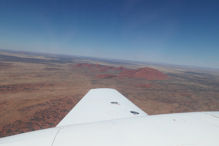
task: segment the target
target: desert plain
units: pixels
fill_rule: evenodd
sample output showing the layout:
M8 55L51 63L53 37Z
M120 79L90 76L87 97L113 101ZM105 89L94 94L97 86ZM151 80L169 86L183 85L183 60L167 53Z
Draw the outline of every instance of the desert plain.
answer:
M25 132L47 128L56 126L59 122L77 103L91 88L112 88L116 89L144 111L150 115L158 114L205 111L219 111L219 70L204 69L198 68L168 65L151 64L140 62L117 60L101 59L95 58L34 53L6 51L0 50L0 137L8 136Z

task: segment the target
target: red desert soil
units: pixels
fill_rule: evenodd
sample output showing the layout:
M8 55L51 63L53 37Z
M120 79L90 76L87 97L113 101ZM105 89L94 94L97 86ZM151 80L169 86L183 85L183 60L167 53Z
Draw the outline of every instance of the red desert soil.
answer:
M128 78L132 80L139 78L146 80L162 80L167 79L167 75L164 74L155 69L149 68L132 69L107 65L86 63L72 64L68 67L63 65L59 68L56 64L52 66L48 64L39 65L37 64L32 65L15 63L13 68L7 64L3 62L0 67L7 67L8 74L2 72L1 80L8 81L0 84L0 96L2 99L0 102L1 113L2 119L12 119L8 121L0 120L0 137L16 134L29 131L51 127L55 126L79 100L81 96L77 97L76 95L84 95L87 89L98 87L111 87L111 84L115 86L113 82L115 77L117 80L124 81ZM151 84L141 83L135 83L136 87L143 88L152 88ZM95 87L91 84L91 79L94 83L98 83ZM82 89L77 89L81 87L85 88L82 93ZM7 117L7 110L11 113ZM14 119L9 118L13 115L14 113ZM129 82L125 83L125 85L129 86ZM99 83L99 81L104 81L103 83ZM14 110L13 106L17 106ZM68 96L72 94L75 96Z
M24 84L24 83L22 84L16 84L4 85L0 85L0 93L6 93L10 92L11 93L15 93L21 91L30 91L30 92L34 90L38 90L39 87L43 88L44 87L49 86L53 86L52 84L46 83L34 83L36 84L28 83Z
M42 129L54 126L61 120L58 119L62 119L77 102L70 98L66 97L65 98L57 99L52 100L44 103L45 104L39 104L37 105L39 110L41 106L42 107L48 107L44 109L42 109L34 113L31 119L24 121L26 120L17 120L14 122L3 126L0 131L0 137L6 136L7 135L11 135L18 134L22 132L26 132L31 131L38 129ZM30 106L32 107L28 107L21 109L24 113L27 112L33 108L37 108L34 106ZM19 129L17 128L18 126L19 128Z
M0 61L0 137L16 134L29 131L53 127L70 111L87 92L89 89L96 88L115 88L143 110L149 114L175 113L180 112L209 111L214 111L219 109L219 82L218 84L219 78L209 76L205 74L201 74L202 78L197 78L191 74L182 73L178 74L168 74L169 76L155 69L149 68L130 69L133 65L126 65L126 67L118 67L123 64L104 65L107 63L105 62L96 62L101 64L99 64L86 63L81 63L81 61L70 63L46 63L43 60L42 63L22 62L22 58L21 61L16 62Z

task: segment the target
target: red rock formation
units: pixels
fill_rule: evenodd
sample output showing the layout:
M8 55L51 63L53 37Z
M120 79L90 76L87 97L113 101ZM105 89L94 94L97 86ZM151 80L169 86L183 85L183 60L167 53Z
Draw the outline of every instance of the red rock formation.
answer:
M121 67L114 67L114 70L121 71L125 69L126 68L119 66Z
M167 79L168 76L161 72L155 69L146 67L145 68L141 68L135 71L137 72L134 73L134 77L139 78L143 78L149 80L163 80Z
M161 72L155 69L150 68L146 67L145 68L141 68L136 70L128 69L122 69L124 70L120 72L119 77L123 77L136 78L140 78L150 80L164 80L168 78L168 76Z
M110 70L116 71L120 71L120 74L119 72L118 77L135 78L140 78L148 80L165 80L169 77L168 76L161 72L155 69L147 67L138 69L130 69L122 67L116 67L104 65L96 64L80 63L82 64L77 64L78 67L87 67L93 69L98 70L102 72L106 72ZM115 77L115 75L109 74L100 74L102 75L97 75L98 78L111 78Z
M136 71L137 70L127 69L124 68L119 74L119 77L126 77L130 78L134 77L134 75Z
M80 63L75 66L80 67L92 67L94 65L92 64L84 63Z
M136 87L147 88L151 88L152 87L151 84L138 84L140 85L136 85Z
M99 78L102 79L107 79L116 77L116 75L108 74L101 74L96 76Z

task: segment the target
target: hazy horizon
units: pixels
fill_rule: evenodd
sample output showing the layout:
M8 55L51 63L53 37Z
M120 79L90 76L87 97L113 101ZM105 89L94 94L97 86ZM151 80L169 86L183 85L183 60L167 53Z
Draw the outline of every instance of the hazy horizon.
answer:
M167 63L151 61L142 61L127 59L110 58L102 57L102 58L98 56L87 56L71 54L54 53L42 52L30 51L20 50L6 49L0 48L0 51L6 52L17 53L28 53L26 54L27 56L29 52L30 53L33 55L41 54L42 56L45 55L52 55L59 56L73 57L77 57L88 58L101 60L112 61L117 61L129 63L139 63L147 65L152 65L165 66L180 67L184 68L203 69L205 70L208 69L216 71L219 71L219 68L215 67L200 66L196 65L177 64L171 63Z
M117 59L180 65L198 66L202 67L219 68L219 21L218 17L219 13L219 2L215 0L206 1L202 0L189 1L185 0L154 1L132 0L95 0L91 1L85 0L78 1L74 0L50 0L40 1L26 0L14 1L0 1L0 48L9 50L48 53L83 56L112 59Z

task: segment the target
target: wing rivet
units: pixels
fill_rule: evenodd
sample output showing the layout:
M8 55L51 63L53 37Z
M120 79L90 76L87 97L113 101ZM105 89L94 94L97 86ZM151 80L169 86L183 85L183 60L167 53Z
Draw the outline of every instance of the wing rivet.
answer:
M131 111L129 112L135 115L138 115L139 113L135 111Z
M119 105L119 102L115 101L113 101L109 103Z

